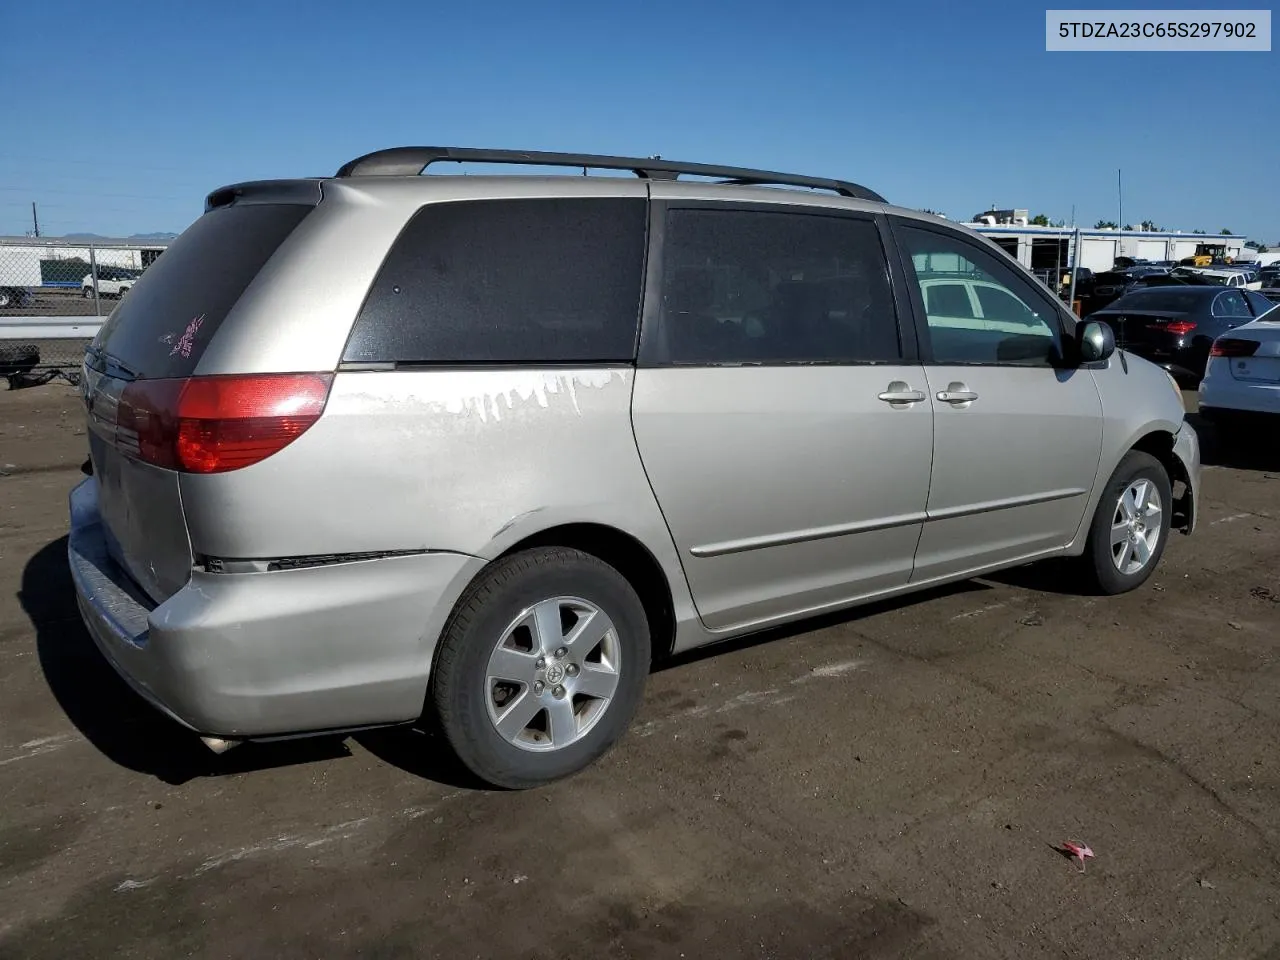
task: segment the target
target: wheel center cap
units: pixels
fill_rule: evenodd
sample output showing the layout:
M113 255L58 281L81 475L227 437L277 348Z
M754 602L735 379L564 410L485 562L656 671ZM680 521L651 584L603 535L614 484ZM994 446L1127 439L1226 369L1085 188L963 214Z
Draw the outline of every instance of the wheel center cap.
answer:
M565 676L565 670L564 666L558 663L549 663L545 669L546 682L550 684L557 685L561 683Z

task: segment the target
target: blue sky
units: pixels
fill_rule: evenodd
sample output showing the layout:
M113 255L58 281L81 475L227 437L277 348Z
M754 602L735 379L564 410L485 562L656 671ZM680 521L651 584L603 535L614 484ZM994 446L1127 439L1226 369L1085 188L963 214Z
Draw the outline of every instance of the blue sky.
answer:
M1280 242L1280 124L1276 124L1277 53L1046 53L1043 5L1029 3L863 3L797 0L787 3L535 3L436 4L369 0L362 2L134 2L110 5L65 1L46 11L33 2L2 5L0 83L10 121L0 142L0 235L29 230L31 200L39 201L43 233L84 231L115 235L182 229L199 214L204 194L217 185L246 179L329 174L349 158L379 147L417 143L649 155L796 171L862 181L897 203L966 218L991 204L1021 207L1084 223L1116 218L1116 169L1124 168L1124 220L1152 219L1166 229L1232 229L1268 243Z

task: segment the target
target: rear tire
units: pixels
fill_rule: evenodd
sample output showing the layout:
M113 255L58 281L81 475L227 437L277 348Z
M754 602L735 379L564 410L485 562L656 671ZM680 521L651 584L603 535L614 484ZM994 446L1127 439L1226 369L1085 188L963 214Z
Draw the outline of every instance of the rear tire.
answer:
M478 777L495 786L514 789L532 788L576 773L603 756L625 732L640 701L650 665L650 633L643 605L632 586L617 570L592 555L565 547L531 549L496 561L464 592L441 637L429 695L444 735L463 764Z
M1158 566L1169 534L1173 506L1170 479L1163 465L1148 453L1131 450L1121 461L1106 486L1092 522L1083 560L1090 581L1102 593L1112 595L1128 592L1143 584Z
M92 286L86 286L81 289L84 299L94 299L94 292Z

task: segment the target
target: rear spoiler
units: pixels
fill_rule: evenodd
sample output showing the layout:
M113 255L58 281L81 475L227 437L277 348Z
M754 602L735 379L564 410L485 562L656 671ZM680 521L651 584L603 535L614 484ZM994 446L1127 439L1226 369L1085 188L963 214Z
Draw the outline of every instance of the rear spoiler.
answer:
M322 200L321 181L317 179L307 179L251 181L221 187L207 195L205 205L205 212L236 203L275 203L316 205Z

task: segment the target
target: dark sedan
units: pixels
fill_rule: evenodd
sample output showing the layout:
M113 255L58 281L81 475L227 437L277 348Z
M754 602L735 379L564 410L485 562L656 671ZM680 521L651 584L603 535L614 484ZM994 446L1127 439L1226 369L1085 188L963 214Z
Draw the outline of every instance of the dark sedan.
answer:
M1253 291L1207 285L1200 286L1181 285L1174 287L1136 288L1087 318L1108 323L1114 332L1117 346L1158 364L1180 379L1196 382L1203 376L1211 345L1215 339L1230 330L1255 319L1276 305Z

